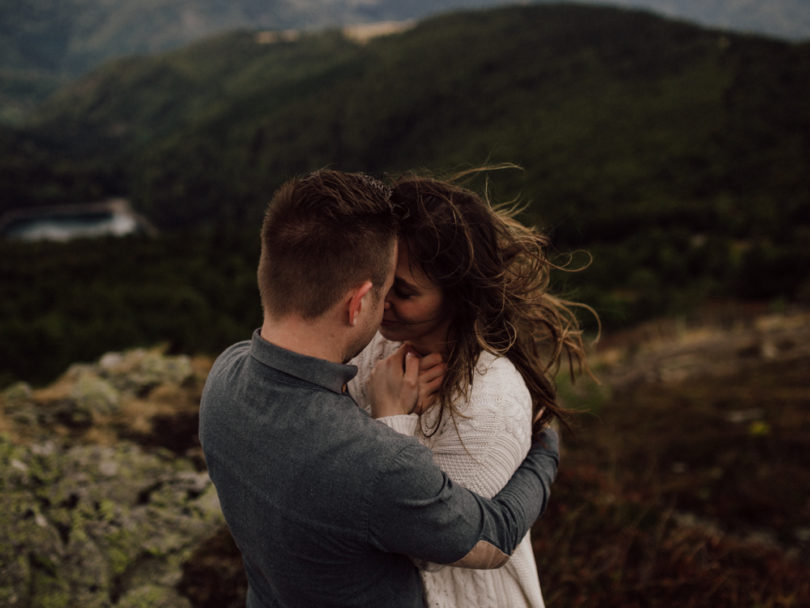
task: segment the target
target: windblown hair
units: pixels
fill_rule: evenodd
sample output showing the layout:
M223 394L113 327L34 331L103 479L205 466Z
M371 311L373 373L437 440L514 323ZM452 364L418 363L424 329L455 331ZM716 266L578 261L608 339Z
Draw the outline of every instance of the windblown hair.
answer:
M349 289L370 279L377 295L383 286L390 266L398 219L390 200L390 189L381 182L364 174L325 170L319 170L304 177L291 179L277 190L267 209L261 232L261 252L257 275L262 304L265 312L279 318L295 313L309 319L320 316L341 298Z
M558 402L554 379L563 357L567 358L572 375L587 369L583 337L574 309L582 305L560 299L549 291L550 272L557 267L548 257L549 239L543 234L522 224L514 218L517 209L493 208L487 198L456 184L466 173L447 181L413 175L400 178L393 185L392 201L402 212L400 238L408 248L410 260L441 288L450 319L447 371L441 387L437 407L441 409L432 428L421 430L427 435L436 433L445 414L455 419L461 414L455 404L458 398L468 398L476 364L482 351L509 358L524 379L533 400L533 428L536 433L556 417L567 426L568 413Z

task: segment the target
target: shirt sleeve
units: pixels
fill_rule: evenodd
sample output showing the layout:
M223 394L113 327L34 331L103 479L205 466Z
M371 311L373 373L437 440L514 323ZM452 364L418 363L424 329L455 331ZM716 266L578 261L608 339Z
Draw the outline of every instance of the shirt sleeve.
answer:
M527 457L503 489L490 500L476 494L455 483L433 463L430 452L415 443L410 443L398 451L392 461L380 474L369 494L371 510L369 522L370 542L380 550L409 555L415 558L440 563L453 563L468 554L479 541L486 541L507 555L511 554L545 507L558 466L559 455L556 432L547 429L533 446Z

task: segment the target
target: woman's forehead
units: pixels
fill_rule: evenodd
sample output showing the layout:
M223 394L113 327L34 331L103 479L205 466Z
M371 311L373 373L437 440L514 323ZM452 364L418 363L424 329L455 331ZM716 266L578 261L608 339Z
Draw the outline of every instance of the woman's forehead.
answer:
M397 252L397 263L395 275L395 281L401 285L414 288L425 289L431 289L437 287L433 281L428 277L419 264L418 259L411 258L408 246L404 239L400 239Z

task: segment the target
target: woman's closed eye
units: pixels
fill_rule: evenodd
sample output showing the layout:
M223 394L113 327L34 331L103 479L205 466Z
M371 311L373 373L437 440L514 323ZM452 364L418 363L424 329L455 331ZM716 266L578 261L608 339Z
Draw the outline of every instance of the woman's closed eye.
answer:
M393 290L396 296L401 299L408 299L414 295L416 295L412 291L395 286Z
M399 279L395 279L392 289L393 293L397 298L404 299L408 299L418 294L417 290L406 282Z

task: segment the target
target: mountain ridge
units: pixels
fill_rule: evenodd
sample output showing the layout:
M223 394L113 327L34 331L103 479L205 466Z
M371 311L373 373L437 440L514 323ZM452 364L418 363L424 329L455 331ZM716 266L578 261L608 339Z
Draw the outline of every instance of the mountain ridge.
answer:
M347 0L240 0L226 4L215 0L135 0L125 3L108 3L97 0L41 0L22 4L9 0L0 0L0 60L0 122L19 123L41 101L61 85L107 61L123 56L163 52L227 30L241 28L281 30L296 29L309 30L377 22L422 19L441 12L478 8L489 8L511 4L510 0L445 0L402 3L394 0L369 0L362 2ZM810 37L810 7L796 0L770 0L768 9L751 10L750 3L715 0L707 3L688 0L591 0L592 4L619 6L653 11L671 18L684 19L710 27L719 27L800 41ZM532 4L555 4L550 0L537 0Z
M536 147L523 132L511 132L513 125L534 123L533 136L565 140L558 144L570 148L572 138L591 140L586 123L620 146L623 121L645 128L633 134L637 146L655 130L669 143L658 163L670 163L679 155L697 155L707 163L705 146L729 146L736 131L761 130L758 153L783 145L777 137L801 141L797 127L808 118L798 105L803 97L802 76L807 73L808 47L746 37L667 21L647 13L560 5L504 9L483 13L461 13L427 20L399 34L361 46L337 32L314 33L275 45L260 45L252 32L236 32L209 39L156 58L126 58L97 71L63 90L38 112L30 131L79 158L86 156L130 164L174 145L174 157L188 155L178 137L217 139L237 147L232 153L241 170L273 161L270 138L289 148L281 175L344 159L346 164L372 171L476 162L503 148L502 159L532 167L540 159L526 147ZM478 153L436 152L435 145L446 138L480 140ZM768 95L787 110L745 125ZM694 131L673 149L677 134L667 122L680 119ZM296 146L305 157L316 150L300 140L317 136L320 157L294 162ZM483 102L487 95L513 106L511 116ZM281 115L296 114L292 124L304 122L295 133L283 131ZM751 146L743 141L724 152L744 158ZM628 149L625 154L641 167L654 159ZM592 160L597 164L610 163L615 150ZM554 162L543 148L544 164ZM532 63L520 65L524 56L532 56ZM746 119L728 113L745 111ZM479 44L490 36L498 41Z

